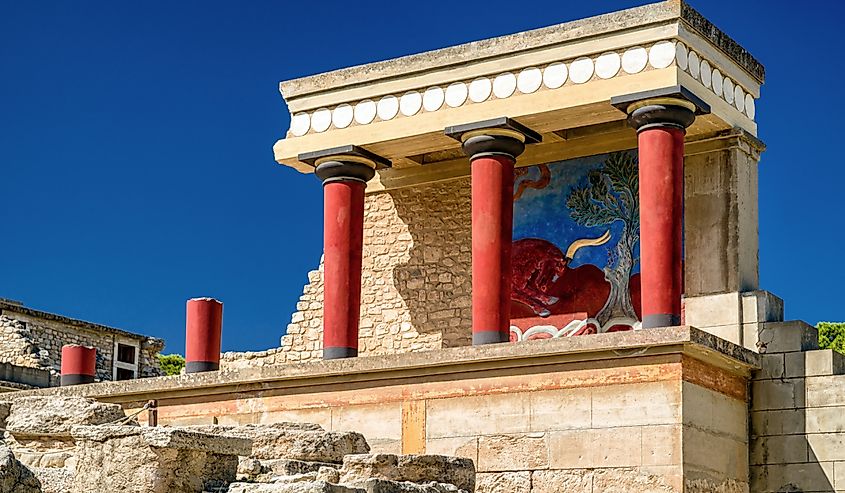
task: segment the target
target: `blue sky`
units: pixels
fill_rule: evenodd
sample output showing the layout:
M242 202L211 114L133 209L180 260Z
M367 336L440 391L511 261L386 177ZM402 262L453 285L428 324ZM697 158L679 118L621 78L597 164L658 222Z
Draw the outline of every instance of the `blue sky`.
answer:
M169 352L184 351L184 301L192 296L215 296L224 301L224 350L261 349L277 345L309 271L317 265L321 248L321 189L316 179L274 164L271 147L288 127L287 114L276 86L282 80L543 26L645 3L634 1L534 1L515 8L512 2L465 0L461 2L292 2L278 1L106 2L24 2L0 0L0 264L0 295L42 309L166 338ZM761 286L786 299L787 317L808 320L845 320L840 246L845 238L841 204L845 168L838 146L843 111L841 22L845 9L841 2L804 1L799 10L792 1L732 2L693 0L692 5L746 47L767 67L767 81L756 109L761 138L769 145L760 166Z

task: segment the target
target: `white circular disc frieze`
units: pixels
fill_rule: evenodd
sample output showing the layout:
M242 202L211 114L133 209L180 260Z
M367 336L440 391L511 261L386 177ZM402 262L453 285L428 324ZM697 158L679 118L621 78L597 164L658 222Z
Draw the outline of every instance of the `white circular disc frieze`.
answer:
M675 43L670 41L661 41L652 46L649 51L649 62L651 66L657 69L661 69L670 66L675 59L676 53Z
M688 67L689 57L689 53L687 48L684 44L680 42L676 42L675 49L675 57L677 65L683 70L686 70Z
M386 95L377 103L377 113L380 119L385 120L389 120L393 118L398 114L399 108L399 99L392 95Z
M512 95L516 89L517 81L516 77L513 73L507 72L496 76L493 82L493 94L498 98L503 99Z
M748 117L753 120L755 118L756 110L755 104L755 100L751 94L746 94L744 106L745 106L745 112Z
M445 101L448 106L453 107L459 107L466 101L468 94L467 85L461 82L455 83L448 86L445 92Z
M645 48L637 46L630 48L623 53L621 61L622 69L629 74L633 74L641 72L646 66L648 62L648 53Z
M743 112L745 104L745 93L741 86L737 84L734 90L734 105L738 111Z
M690 74L693 78L698 79L700 74L700 60L698 55L695 51L690 51L688 57L688 70Z
M618 73L621 66L621 60L619 54L612 52L601 54L596 60L595 65L595 72L597 76L603 79L609 79L613 77Z
M400 112L406 116L412 116L418 113L422 106L422 97L420 93L416 91L411 91L406 93L400 98L399 103Z
M492 92L492 84L489 78L483 77L474 80L470 83L468 91L470 100L475 103L480 103L486 101L490 96Z
M432 112L437 110L444 104L444 92L442 88L436 86L426 89L423 95L423 106L426 111Z
M711 85L712 89L714 93L721 97L723 89L723 77L721 73L718 69L713 69L711 79L712 80Z
M733 104L735 100L734 95L735 86L733 81L729 78L725 77L723 84L723 97L729 104Z
M312 128L317 132L323 132L327 130L331 124L332 120L332 113L329 109L325 108L317 109L312 116L311 121Z
M336 128L345 128L349 126L353 120L354 112L353 108L348 104L341 104L332 111L332 122Z
M371 100L363 100L355 105L354 110L354 118L357 123L365 125L373 121L377 112L377 106L375 102Z
M712 71L709 62L706 60L701 60L700 67L700 79L705 88L710 88L712 81Z
M550 89L556 89L562 86L565 82L568 76L567 64L558 62L559 63L554 63L546 67L543 72L543 82L546 87Z
M575 60L570 64L569 75L570 78L574 83L579 84L586 82L591 79L594 69L593 61L590 58L582 57Z
M543 75L541 69L534 67L524 69L520 72L517 78L517 88L521 93L526 94L532 93L538 90L542 84L543 80Z
M311 121L310 117L308 113L298 113L293 116L291 120L290 131L295 136L301 136L306 134L309 130L311 125Z

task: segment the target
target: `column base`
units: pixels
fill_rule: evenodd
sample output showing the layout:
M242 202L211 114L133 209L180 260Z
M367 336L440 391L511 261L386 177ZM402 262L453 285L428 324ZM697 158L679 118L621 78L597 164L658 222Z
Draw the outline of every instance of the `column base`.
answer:
M643 329L679 326L681 323L679 316L672 314L653 314L651 315L647 315L643 317L642 326Z
M473 345L481 345L501 343L509 341L509 334L504 334L498 331L483 331L481 332L474 332L472 335L472 339Z
M186 373L195 373L202 372L215 371L219 370L219 362L203 361L190 361L186 363L185 370Z
M349 347L329 347L323 349L323 360L337 359L357 357L358 355L358 349Z
M85 384L94 383L95 379L94 375L70 374L61 375L60 384L62 386L67 386Z

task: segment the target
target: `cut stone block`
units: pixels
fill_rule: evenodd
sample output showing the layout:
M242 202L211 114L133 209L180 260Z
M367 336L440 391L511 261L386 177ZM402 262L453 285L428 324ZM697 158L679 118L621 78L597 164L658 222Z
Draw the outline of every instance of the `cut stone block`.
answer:
M39 437L52 436L59 436L70 437L72 427L78 425L98 425L116 422L127 418L120 404L101 403L92 399L77 397L47 396L31 396L17 399L13 401L6 423L6 429L16 437L29 436ZM133 423L136 427L138 422Z
M258 459L290 459L303 461L341 464L345 455L352 454L366 454L371 450L362 434L353 432L325 432L317 425L305 425L292 427L287 422L278 424L264 425L251 424L239 426L226 426L212 425L191 427L191 429L201 432L251 439L252 443L251 453L243 454Z
M750 337L755 337L754 345L758 346L761 353L779 353L814 350L818 349L818 330L803 321L790 321L788 322L780 322L764 323L757 334L746 334ZM746 339L746 347L750 341Z
M7 493L42 493L40 481L30 471L17 460L11 450L4 444L0 441L0 492Z
M436 482L446 483L454 485L458 488L472 492L475 488L475 468L473 463L470 459L433 455L408 455L377 454L373 455L349 455L344 458L341 472L341 483L355 485L361 484L369 479L380 479L394 481L419 483Z
M10 410L11 406L11 402L7 401L0 401L0 428L6 429L6 421L8 417Z
M303 482L299 483L232 483L226 493L368 493L365 489L353 488L340 485L323 482Z
M805 368L806 376L819 376L840 375L845 374L845 355L832 350L827 349L825 350L814 350L805 352Z
M74 426L71 434L76 441L78 462L70 490L74 493L149 493L213 491L234 481L238 464L238 455L248 455L252 446L248 439L207 434L184 428L122 426L103 426Z

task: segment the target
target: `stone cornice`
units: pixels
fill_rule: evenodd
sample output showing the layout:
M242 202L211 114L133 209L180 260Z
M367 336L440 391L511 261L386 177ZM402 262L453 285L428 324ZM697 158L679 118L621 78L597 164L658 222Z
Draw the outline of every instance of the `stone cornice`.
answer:
M685 2L677 0L669 0L620 11L572 21L519 33L496 37L378 62L351 67L299 78L280 83L280 90L286 98L293 98L335 89L340 86L351 86L369 83L376 79L407 76L412 73L498 57L507 54L530 50L604 34L681 20L729 56L760 83L764 82L765 72L762 64L736 42Z
M272 389L290 389L315 388L322 385L349 384L365 382L387 382L410 378L461 379L485 371L517 371L521 369L580 364L586 362L638 359L669 355L683 355L722 369L734 375L746 377L760 366L760 355L692 327L682 326L505 344L462 347L432 351L311 362L125 381L110 382L14 393L9 399L32 395L79 395L112 402L132 402L150 399L177 399L185 397L268 391Z

